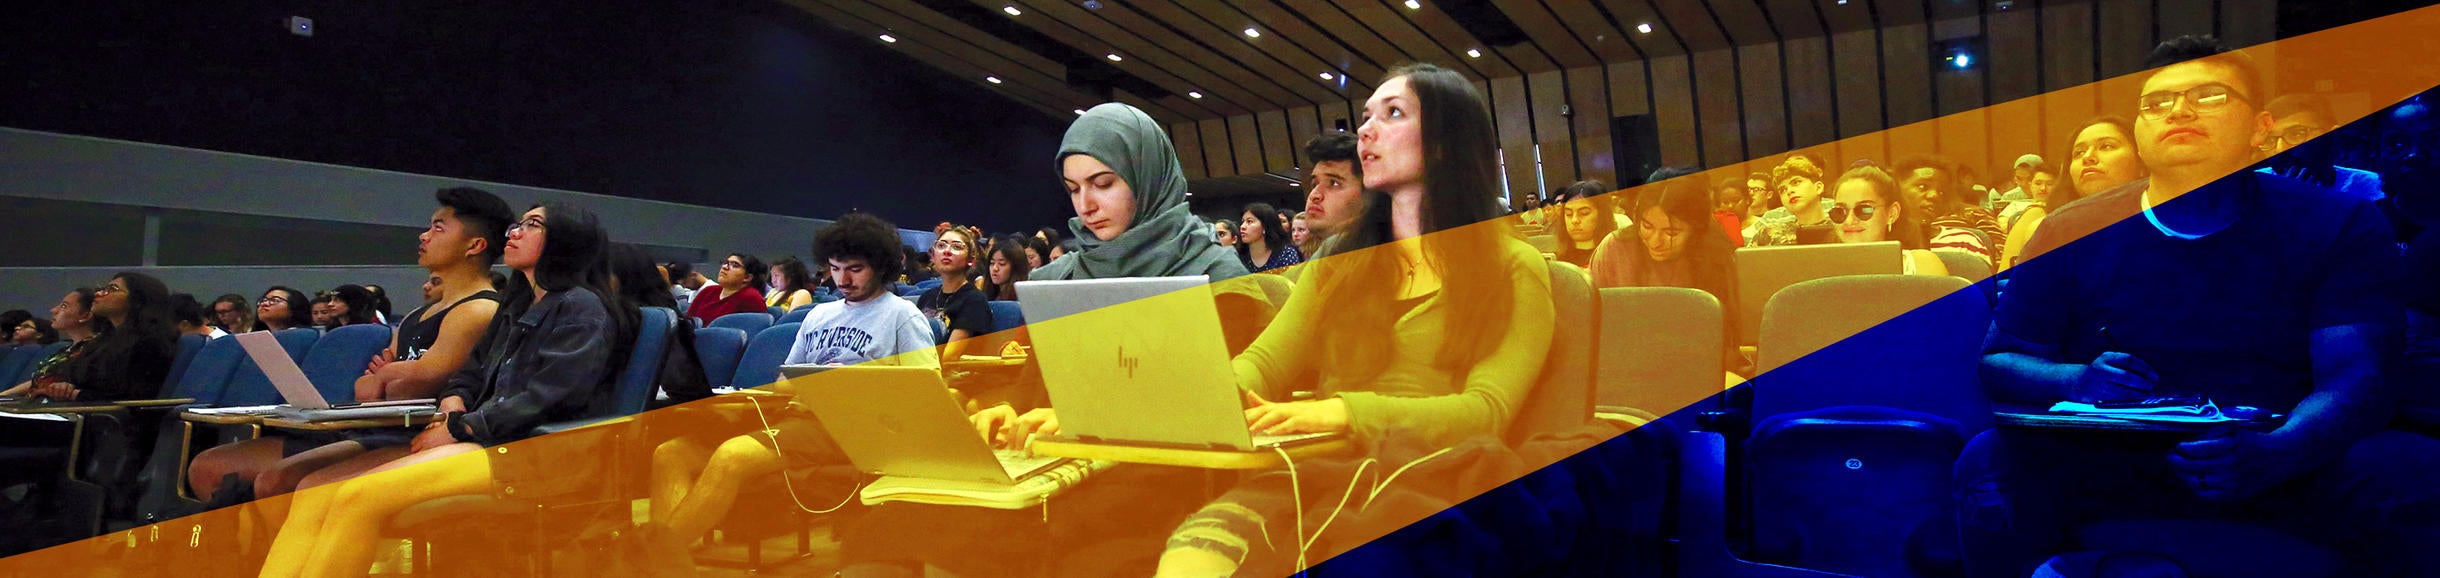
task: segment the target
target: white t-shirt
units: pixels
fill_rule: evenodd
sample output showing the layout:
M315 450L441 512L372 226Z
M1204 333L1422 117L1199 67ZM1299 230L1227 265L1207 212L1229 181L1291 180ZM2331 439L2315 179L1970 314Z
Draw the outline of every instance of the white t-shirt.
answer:
M851 365L896 356L894 365L938 367L939 363L931 323L913 303L901 297L884 294L860 303L837 301L816 305L803 322L785 364Z

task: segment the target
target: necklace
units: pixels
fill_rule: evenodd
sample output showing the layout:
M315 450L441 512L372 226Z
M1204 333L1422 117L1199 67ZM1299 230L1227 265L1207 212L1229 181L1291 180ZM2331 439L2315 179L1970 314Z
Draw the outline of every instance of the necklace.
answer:
M2148 222L2164 235L2174 238L2186 240L2200 239L2204 235L2187 234L2176 231L2168 226L2156 216L2153 205L2150 201L2148 194L2139 193L2139 198L2141 202L2142 212Z

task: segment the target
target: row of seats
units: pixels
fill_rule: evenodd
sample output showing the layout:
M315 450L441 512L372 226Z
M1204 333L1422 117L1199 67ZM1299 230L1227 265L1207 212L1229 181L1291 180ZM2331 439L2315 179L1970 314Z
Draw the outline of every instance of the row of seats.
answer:
M69 346L69 342L61 341L46 345L30 345L24 346L0 345L0 377L1 389L30 380L40 360L46 359Z

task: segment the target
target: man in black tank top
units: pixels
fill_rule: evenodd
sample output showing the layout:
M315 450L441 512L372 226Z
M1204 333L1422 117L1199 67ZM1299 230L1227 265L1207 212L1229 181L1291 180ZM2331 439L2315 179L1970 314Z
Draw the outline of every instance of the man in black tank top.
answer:
M502 298L492 285L490 270L504 251L506 231L517 218L506 202L486 191L454 187L436 192L437 207L418 239L418 263L439 279L436 298L404 317L394 333L391 347L373 358L356 384L356 402L434 398L451 375L467 363L491 324ZM341 435L294 434L267 437L211 448L196 457L189 479L197 496L215 496L224 483L251 484L253 497L260 498L294 491L314 473L327 469L335 478L372 467L404 455L414 430L353 430Z

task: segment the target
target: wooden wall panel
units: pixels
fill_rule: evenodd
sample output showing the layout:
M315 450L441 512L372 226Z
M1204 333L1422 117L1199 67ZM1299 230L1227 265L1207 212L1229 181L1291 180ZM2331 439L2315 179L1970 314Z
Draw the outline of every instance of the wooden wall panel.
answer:
M1576 168L1579 179L1598 179L1613 185L1617 183L1610 127L1612 116L1610 110L1609 83L1602 67L1584 67L1565 71L1565 78L1569 93L1568 102L1573 111L1570 120L1574 142Z
M1347 121L1345 129L1351 132L1360 129L1360 116L1351 117L1355 112L1361 110L1360 103L1323 103L1317 106L1319 117L1319 130L1324 131L1336 130L1340 121Z
M1698 131L1689 58L1683 55L1657 57L1650 60L1650 83L1653 91L1655 123L1660 134L1661 162L1665 165L1698 165L1702 162L1700 144L1702 136Z
M2186 35L2215 35L2218 23L2214 10L2215 0L2154 0L2154 14L2161 40Z
M1735 162L1746 158L1736 73L1736 56L1730 48L1695 52L1692 56L1694 86L1702 140L1701 157L1693 163L1698 166L1717 163Z
M2042 84L2044 92L2093 82L2096 70L2096 48L2092 39L2096 24L2092 5L2086 2L2069 0L2046 0L2041 7L2040 39L2043 71Z
M1788 132L1792 147L1801 148L1829 142L1838 136L1837 116L1840 102L1834 91L1828 42L1823 36L1791 40L1786 43L1786 61L1783 67L1786 73L1787 100L1784 104L1789 110Z
M1217 178L1238 175L1229 140L1227 125L1225 119L1207 119L1196 122L1196 127L1202 142L1202 147L1206 161L1206 172L1208 176Z
M1652 113L1651 93L1644 61L1607 64L1609 108L1613 117L1619 117Z
M2097 39L2099 74L2104 78L2132 73L2144 69L2143 63L2154 46L2152 1L2146 0L2122 0L2098 3L2099 35Z
M1876 32L1868 29L1836 33L1831 40L1831 55L1837 75L1833 80L1837 95L1838 134L1843 137L1855 136L1885 129L1885 106L1880 53Z
M2011 169L2014 159L2025 154L2038 154L2055 166L2060 160L2048 149L2060 147L2047 146L2043 139L2044 129L2050 122L2039 99L2021 99L1994 105L1987 116L1989 120L1989 160L1996 169ZM2003 191L2010 187L2004 184L2009 174L1985 172L1994 176L1988 183Z
M1307 106L1288 110L1288 121L1291 144L1296 166L1309 168L1312 160L1304 155L1305 145L1322 133L1323 128L1315 107Z
M2039 34L2040 16L2028 7L1993 13L1987 16L1986 40L1988 48L1985 60L1988 66L1989 86L1988 102L1999 103L2028 97L2041 93L2042 57ZM2073 36L2049 39L2060 42L2080 42L2086 35L2078 34Z
M1979 175L1981 184L1991 184L1993 175L1989 140L1989 117L1982 110L1945 116L1934 121L1937 134L1933 151L1955 162L1968 166Z
M2045 158L2063 166L2072 160L2065 157L2077 133L2085 123L2101 115L2102 111L2098 100L2099 90L2093 85L2087 84L2064 88L2047 93L2040 100L2044 118L2040 152Z
M1267 111L1257 114L1256 119L1261 139L1263 167L1266 171L1289 172L1297 165L1295 147L1291 138L1285 111Z
M1525 79L1521 77L1510 77L1490 81L1494 117L1500 147L1506 167L1506 178L1512 194L1540 190L1534 161L1530 101L1526 93Z
M1888 125L1900 125L1931 119L1936 111L1931 101L1934 87L1931 69L1934 60L1928 43L1926 25L1918 23L1886 27L1881 32L1882 64L1882 81Z
M1191 122L1181 122L1168 127L1170 137L1184 173L1189 180L1206 178L1212 176L1205 169L1205 159L1203 155L1202 146L1196 124Z
M1739 62L1737 69L1741 95L1742 125L1746 159L1788 151L1790 147L1789 109L1787 104L1786 79L1778 42L1738 47L1735 54Z
M1244 175L1264 172L1263 163L1263 153L1256 120L1252 114L1228 117L1227 125L1236 174Z
M1567 117L1561 115L1561 109L1568 101L1565 80L1560 71L1533 73L1528 76L1528 89L1535 143L1539 146L1544 180L1553 188L1577 180L1576 160L1571 125Z

